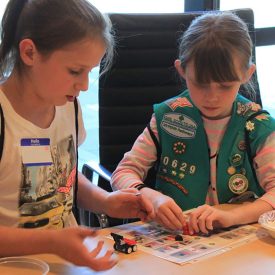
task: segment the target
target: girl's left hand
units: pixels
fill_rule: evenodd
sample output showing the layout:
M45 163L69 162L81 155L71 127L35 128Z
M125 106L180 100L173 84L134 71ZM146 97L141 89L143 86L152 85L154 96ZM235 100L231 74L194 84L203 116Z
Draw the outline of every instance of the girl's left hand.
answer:
M207 233L215 228L220 227L228 227L234 225L235 225L234 220L234 214L229 211L221 210L205 204L196 208L196 209L189 214L189 221L188 223L190 235L191 234L200 232Z

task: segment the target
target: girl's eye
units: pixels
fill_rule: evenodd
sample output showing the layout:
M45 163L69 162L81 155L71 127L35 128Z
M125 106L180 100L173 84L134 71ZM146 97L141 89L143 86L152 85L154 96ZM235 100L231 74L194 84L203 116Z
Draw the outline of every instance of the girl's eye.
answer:
M75 75L79 75L81 73L79 71L73 70L69 70L70 74Z
M221 89L225 90L229 90L232 89L232 86L225 86L221 85Z
M201 84L197 83L194 85L201 89L206 89L210 86L207 84Z

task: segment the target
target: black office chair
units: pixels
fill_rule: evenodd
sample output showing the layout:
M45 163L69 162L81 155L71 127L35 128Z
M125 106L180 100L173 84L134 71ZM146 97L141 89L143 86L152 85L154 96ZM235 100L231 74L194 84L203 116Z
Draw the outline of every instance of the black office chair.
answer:
M125 152L130 150L134 142L150 120L153 111L152 107L154 103L161 102L166 99L177 95L184 85L179 78L174 68L174 62L178 55L178 40L183 31L185 31L195 17L202 14L201 12L191 13L165 14L110 14L117 41L116 56L111 70L99 78L99 152L100 164L89 162L83 166L83 174L91 180L94 171L100 174L98 185L107 191L112 191L109 181L110 173L115 169ZM248 24L249 29L252 40L255 45L254 15L252 9L241 9L233 11ZM260 92L256 72L254 76L257 103L261 104ZM147 177L146 182L149 186L154 187L154 180L155 172L152 168ZM110 225L120 224L122 220L110 219ZM95 220L88 223L98 225ZM245 95L245 87L242 91Z

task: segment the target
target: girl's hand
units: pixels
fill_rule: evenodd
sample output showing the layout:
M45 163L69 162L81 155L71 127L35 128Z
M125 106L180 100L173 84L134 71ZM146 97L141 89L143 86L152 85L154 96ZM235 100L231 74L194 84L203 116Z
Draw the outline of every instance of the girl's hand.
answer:
M139 218L143 221L148 221L154 219L155 215L152 203L149 199L142 195L140 191L135 188L127 188L129 189L124 189L116 191L109 193L105 202L105 213L110 216L118 218Z
M205 204L196 208L196 209L189 214L189 220L188 224L189 228L189 231L192 235L195 231L196 233L200 232L207 233L217 227L228 227L234 225L235 225L234 218L234 214L229 211L221 210Z
M147 197L152 203L154 208L155 215L155 219L158 223L171 230L182 230L182 228L186 226L186 218L182 210L171 197L164 195L161 193L155 190L148 188L142 188L144 189L140 190L143 196Z
M67 228L59 230L52 230L49 235L50 236L49 242L50 252L58 255L64 259L76 265L81 266L86 266L96 271L100 271L110 269L117 263L117 259L111 257L113 253L113 250L108 250L104 256L98 257L98 256L102 249L104 243L103 241L99 241L95 249L88 251L87 247L82 243L86 237L91 237L96 235L95 231L87 228L79 227L73 228Z

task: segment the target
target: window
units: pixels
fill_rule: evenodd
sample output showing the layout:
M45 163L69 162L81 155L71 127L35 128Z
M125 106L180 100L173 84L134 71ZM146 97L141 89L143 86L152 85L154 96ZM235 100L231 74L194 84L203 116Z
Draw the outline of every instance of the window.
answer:
M113 12L126 13L144 13L142 12L151 13L169 13L184 12L184 0L170 0L168 5L166 0L115 0L117 1L109 0L89 0L95 6L102 12L109 13Z
M268 45L264 46L256 47L256 53L257 71L259 84L260 86L263 108L269 111L273 117L275 115L275 99L274 95L273 90L275 86L275 80L274 76L273 69L275 62L275 45ZM255 0L241 0L243 1L235 0L220 0L220 10L227 10L239 8L249 8L253 9L254 13L255 21L255 27L261 31L260 27L261 28L271 27L275 27L275 22L274 11L272 8L273 0L267 0L263 1Z
M274 8L272 10L273 0L267 0L263 1L255 0L241 0L243 1L235 0L221 0L220 3L220 10L227 10L241 8L249 8L253 9L255 18L255 27L258 28L266 27L275 26Z
M92 72L90 76L90 86L88 92L82 93L79 98L81 103L84 120L87 133L87 137L84 144L79 149L79 166L81 169L82 166L87 160L92 159L98 161L98 146L99 142L98 131L98 106L97 102L98 100L98 69ZM144 13L142 12L151 13L175 13L184 11L184 0L170 0L167 6L167 0L131 0L131 4L129 4L129 0L119 0L115 1L111 0L91 0L90 2L98 8L101 12L106 13L116 12L123 13Z
M8 0L2 0L0 3L0 17L1 19L4 12L6 6L8 2Z

